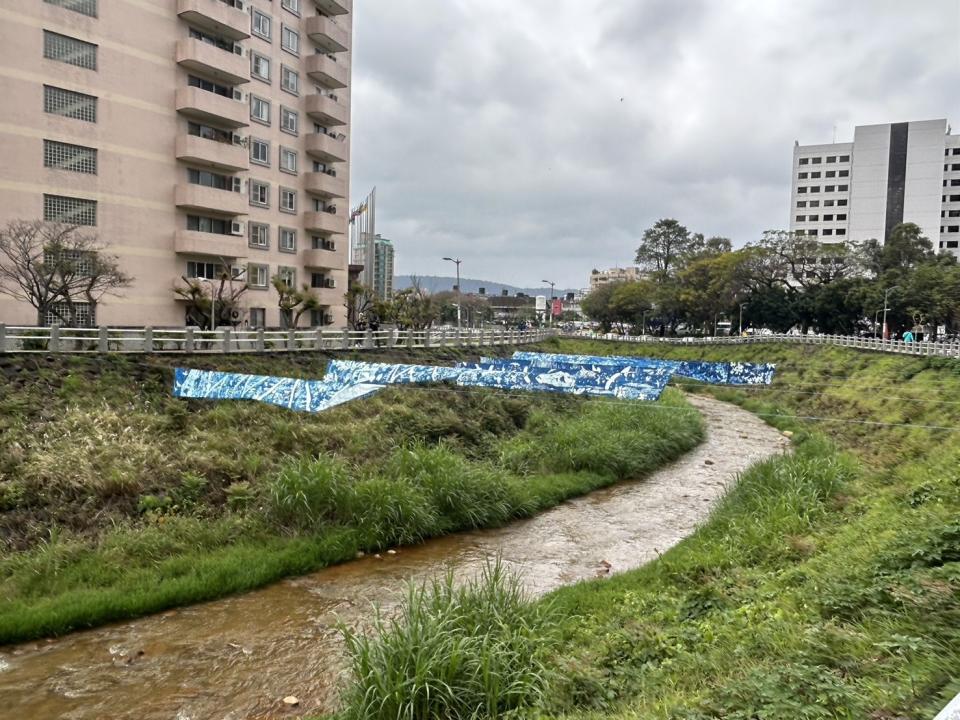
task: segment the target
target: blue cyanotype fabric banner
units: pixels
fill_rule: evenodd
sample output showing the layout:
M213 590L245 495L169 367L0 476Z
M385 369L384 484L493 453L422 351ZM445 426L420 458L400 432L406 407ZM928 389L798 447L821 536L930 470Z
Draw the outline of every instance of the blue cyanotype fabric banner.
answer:
M375 393L389 385L431 383L449 381L461 386L494 388L508 390L560 392L578 395L604 396L636 400L656 400L673 376L681 376L713 384L753 385L772 383L775 366L771 364L678 361L641 358L548 354L519 352L509 359L482 358L480 363L462 363L455 367L378 363L338 360L331 361L323 380L308 380L177 368L175 372L174 396L186 398L259 401L298 411L317 412Z

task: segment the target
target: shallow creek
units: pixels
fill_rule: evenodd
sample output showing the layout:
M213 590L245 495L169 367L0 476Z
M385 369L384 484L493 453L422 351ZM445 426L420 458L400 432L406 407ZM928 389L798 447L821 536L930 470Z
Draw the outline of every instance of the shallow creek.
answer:
M451 568L458 577L471 577L496 553L521 574L529 591L539 595L570 583L635 568L656 557L694 530L736 476L754 462L786 450L788 441L756 417L732 405L701 396L688 398L703 414L708 432L705 442L678 461L639 482L624 483L563 504L536 517L494 530L464 533L340 565L243 595L51 640L0 649L0 718L35 719L237 720L302 717L334 708L344 663L336 622L356 625L371 617L374 602L388 611L403 595L407 581L428 579ZM301 700L297 707L286 707L281 699L292 694Z

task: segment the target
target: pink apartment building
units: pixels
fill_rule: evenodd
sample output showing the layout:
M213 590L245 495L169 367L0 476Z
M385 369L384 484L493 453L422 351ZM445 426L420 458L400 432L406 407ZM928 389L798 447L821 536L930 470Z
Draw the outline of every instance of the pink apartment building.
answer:
M76 224L96 233L135 281L119 298L109 296L83 316L88 325L184 326L186 305L173 294L184 276L215 279L225 266L246 274L241 323L253 327L282 324L270 277L279 274L295 285L313 287L326 307L301 319L301 325L343 325L349 250L347 242L352 18L352 0L0 0L0 226L14 219L59 221ZM34 309L0 296L0 323L35 324Z

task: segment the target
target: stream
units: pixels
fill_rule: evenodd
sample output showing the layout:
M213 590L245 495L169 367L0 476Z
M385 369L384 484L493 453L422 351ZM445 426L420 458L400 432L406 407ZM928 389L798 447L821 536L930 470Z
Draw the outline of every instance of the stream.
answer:
M529 592L539 595L574 582L636 568L670 548L702 523L729 483L751 464L787 450L788 440L744 409L694 394L688 400L701 411L707 426L707 441L676 462L638 482L623 483L565 503L538 516L497 529L458 534L339 565L242 595L50 640L0 648L0 719L261 720L315 715L335 708L344 665L343 649L336 627L338 621L354 626L371 617L374 602L388 611L403 597L407 581L428 579L451 568L458 577L474 576L488 559L500 553L506 565L521 573ZM293 695L300 700L296 707L286 706L282 698Z

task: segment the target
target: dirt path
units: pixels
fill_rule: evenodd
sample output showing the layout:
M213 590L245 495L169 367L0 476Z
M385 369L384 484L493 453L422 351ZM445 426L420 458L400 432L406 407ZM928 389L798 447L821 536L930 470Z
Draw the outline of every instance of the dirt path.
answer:
M27 644L0 652L0 718L183 720L230 720L297 717L329 708L335 700L342 659L335 623L338 619L355 625L370 616L371 604L394 605L409 579L425 579L451 567L462 578L474 574L488 558L500 553L506 562L521 571L531 592L544 593L569 583L603 574L608 562L613 573L638 567L675 544L702 523L729 483L752 463L784 451L788 441L747 411L703 396L690 396L690 402L702 412L708 428L707 441L682 459L639 482L622 484L563 504L532 519L495 530L458 534L378 558L365 558L240 596L69 636L60 640ZM302 700L298 708L286 708L280 699L291 694Z

